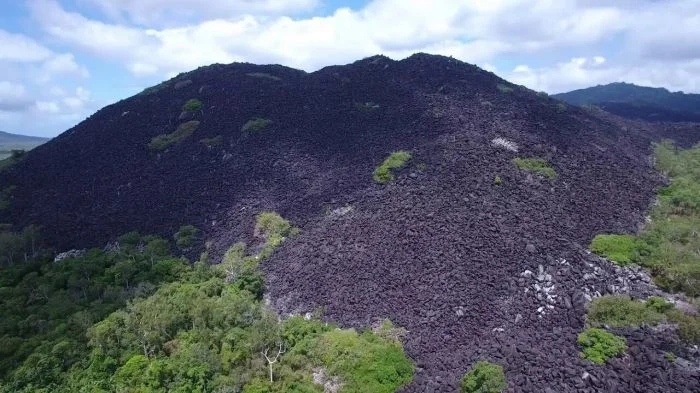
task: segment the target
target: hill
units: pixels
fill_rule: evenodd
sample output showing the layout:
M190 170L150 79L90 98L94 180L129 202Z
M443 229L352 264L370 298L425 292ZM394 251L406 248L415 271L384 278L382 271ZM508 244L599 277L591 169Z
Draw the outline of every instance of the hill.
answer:
M0 217L18 228L39 224L46 239L59 249L102 246L131 230L171 237L184 223L196 226L202 234L190 253L206 250L218 257L233 243L260 244L255 218L262 211L277 211L301 230L262 262L268 300L283 316L322 310L324 317L346 327L366 327L385 317L407 329L404 347L416 364L415 378L405 391L455 392L460 377L479 359L502 364L513 392L554 391L682 392L700 389L696 358L670 329L618 329L629 345L628 356L601 367L581 358L577 337L586 327L586 307L597 293L629 293L641 299L659 293L643 273L623 269L591 254L584 248L597 233L634 233L641 225L663 179L652 166L652 142L669 137L686 146L700 140L694 129L637 124L567 105L511 83L474 66L445 57L417 54L399 62L378 56L309 73L280 66L244 64L212 65L184 74L103 109L70 130L28 153L25 158L0 174L0 182L7 204ZM689 366L669 367L664 353L677 352Z
M29 150L48 141L49 138L38 137L16 134L0 131L0 160L10 156L12 150Z
M605 110L623 117L653 121L690 122L700 122L700 94L686 94L682 92L671 92L664 88L656 88L639 86L622 82L597 86L554 95L553 97L577 106L592 105L600 107Z

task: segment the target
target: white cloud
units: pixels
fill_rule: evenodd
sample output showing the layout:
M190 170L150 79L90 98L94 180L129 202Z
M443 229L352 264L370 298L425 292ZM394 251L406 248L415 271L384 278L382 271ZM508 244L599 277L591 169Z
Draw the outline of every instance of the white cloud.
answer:
M4 30L0 29L0 60L4 60L16 62L34 62L43 60L49 57L53 53L49 49L43 46L32 39L23 35L10 33Z
M89 74L88 70L84 67L77 64L72 54L66 53L64 54L56 55L43 63L41 70L40 78L44 81L49 81L55 76L76 76L82 78L87 78Z
M320 0L208 0L204 3L200 0L87 0L115 20L127 20L134 23L151 27L156 26L173 26L184 23L198 22L212 18L234 18L243 15L275 15L292 14L312 10L320 4Z
M21 111L27 108L31 103L27 90L24 85L7 81L0 81L0 111L9 112L14 112Z

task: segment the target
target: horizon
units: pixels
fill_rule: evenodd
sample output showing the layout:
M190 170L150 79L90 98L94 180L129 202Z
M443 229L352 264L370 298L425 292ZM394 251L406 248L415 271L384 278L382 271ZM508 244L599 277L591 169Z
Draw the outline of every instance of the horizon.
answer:
M488 5L470 0L402 3L397 0L263 0L257 2L213 0L203 9L196 0L125 0L110 2L95 0L27 0L6 5L4 15L0 16L0 63L6 71L0 79L0 128L12 133L53 138L100 109L181 73L214 63L248 62L258 64L278 64L311 72L327 66L347 64L379 53L397 61L419 52L443 55L476 65L514 83L551 94L619 82L689 93L700 93L700 44L686 38L700 33L700 26L692 22L700 13L692 0L677 0L660 3L645 0L603 1L591 6L568 0L553 4L549 2L504 1ZM663 22L677 28L659 33L653 28Z

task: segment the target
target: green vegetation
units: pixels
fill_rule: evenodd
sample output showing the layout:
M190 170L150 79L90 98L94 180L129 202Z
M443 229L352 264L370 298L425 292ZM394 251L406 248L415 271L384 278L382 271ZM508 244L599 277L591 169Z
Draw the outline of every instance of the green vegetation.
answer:
M497 186L501 186L502 184L502 178L498 175L496 175L494 179L494 185Z
M518 158L513 159L512 161L518 168L532 172L544 175L551 179L555 179L557 175L555 170L551 166L547 160L539 158Z
M178 231L173 236L175 241L178 248L185 249L191 247L199 234L199 230L195 227L191 225L185 225L180 227Z
M560 102L556 104L556 109L558 113L563 113L567 111L567 106L565 103L561 102Z
M258 132L263 130L273 123L272 120L267 119L263 118L255 118L248 121L242 126L241 131L244 132Z
M591 303L588 313L588 319L590 323L596 326L623 327L638 327L644 324L651 325L656 325L667 320L663 312L668 310L672 306L660 298L652 298L646 302L631 299L629 296L623 295L596 297Z
M221 147L223 144L223 138L220 134L216 136L211 138L204 138L199 141L208 147L211 148Z
M183 123L173 132L169 134L162 134L154 137L148 145L149 149L156 151L162 151L173 145L182 141L192 135L199 126L200 122L195 120Z
M247 73L246 75L250 77L266 79L277 81L279 81L283 79L281 78L267 73L255 72L253 73Z
M396 175L391 171L400 169L406 166L407 162L413 157L410 151L397 151L392 153L384 160L382 164L377 167L373 173L373 177L374 181L380 184L386 184L394 180Z
M464 376L461 381L461 393L500 393L507 388L504 371L502 366L486 361L478 361Z
M686 314L682 310L673 309L666 312L666 314L669 320L678 326L678 334L681 339L686 342L693 345L700 345L700 316L694 316Z
M605 234L600 234L595 236L591 243L589 248L593 252L621 265L628 265L636 259L636 255L639 248L636 237L629 235Z
M617 336L602 329L596 328L589 328L579 334L577 341L582 350L581 357L599 365L606 363L611 358L622 354L627 351L627 345L626 340L622 337Z
M13 266L18 263L26 263L35 261L40 255L41 250L39 246L40 236L40 231L39 227L32 225L26 227L20 232L13 232L8 224L0 224L0 266Z
M670 185L660 190L658 196L660 202L651 209L651 221L639 235L608 235L596 236L591 245L591 250L623 264L636 263L650 269L656 283L667 291L682 292L691 297L696 297L700 295L700 247L700 145L688 150L680 150L666 142L656 146L655 151L657 168L669 175Z
M133 232L123 236L107 251L93 249L81 256L54 263L47 259L12 265L0 271L0 393L164 392L244 392L248 393L323 392L325 387L314 383L313 375L321 370L328 380L336 382L340 392L393 392L412 380L413 365L405 355L395 332L400 330L387 321L379 332L343 330L314 318L292 317L282 322L262 301L262 278L258 288L251 285L251 274L261 274L255 269L263 254L247 255L244 243L233 245L220 264L210 268L205 254L200 262L190 265L186 260L169 256L170 245L167 240ZM291 234L294 227L276 213L266 212L258 216L257 229L268 247L275 237ZM246 273L230 277L225 266L242 262L250 264Z
M675 363L675 362L677 359L676 355L674 353L670 352L666 352L664 355L664 358L670 363Z
M501 93L510 93L514 91L513 87L509 86L505 84L499 84L498 83L497 88Z
M0 210L4 210L9 208L11 204L12 193L13 193L17 186L11 185L4 188L0 189Z
M13 149L9 151L4 151L0 150L0 171L1 171L12 166L23 159L26 154L26 151L21 149Z
M183 105L182 110L186 112L194 112L199 111L202 107L202 102L197 99L190 99Z

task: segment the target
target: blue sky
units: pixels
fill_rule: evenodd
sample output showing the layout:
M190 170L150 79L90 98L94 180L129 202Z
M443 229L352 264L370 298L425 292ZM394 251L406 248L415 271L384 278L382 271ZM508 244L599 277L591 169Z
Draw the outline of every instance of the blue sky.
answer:
M0 96L0 130L42 136L56 136L104 106L130 96L173 75L207 64L246 61L257 63L276 63L311 71L333 64L343 64L379 53L399 60L419 51L451 56L477 65L530 88L554 93L604 83L623 81L690 92L700 92L700 26L700 6L697 0L670 0L661 2L648 0L362 0L206 0L206 6L199 0L21 0L5 2L0 19Z

